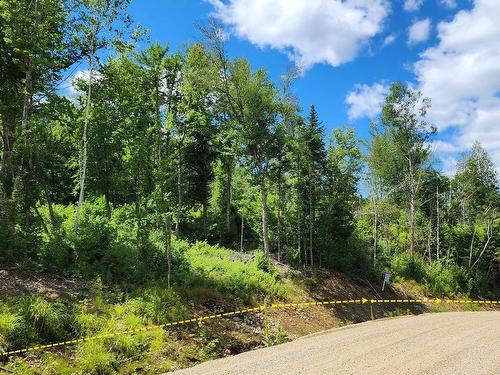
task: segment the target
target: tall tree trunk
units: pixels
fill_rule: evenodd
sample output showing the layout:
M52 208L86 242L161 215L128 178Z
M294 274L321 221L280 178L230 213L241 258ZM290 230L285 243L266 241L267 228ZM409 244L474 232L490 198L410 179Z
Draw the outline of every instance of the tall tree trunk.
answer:
M378 232L377 234L378 228L378 216L377 207L374 198L373 203L373 227L372 231L373 243L373 266L375 269L376 263L377 254L378 240Z
M80 219L82 207L84 202L85 189L87 166L88 133L88 127L90 115L91 98L92 90L92 84L94 72L94 61L95 27L93 27L91 35L91 48L89 58L89 73L87 94L84 119L83 138L83 143L82 158L80 176L80 187L78 204L74 227L75 231L78 227Z
M298 256L299 268L301 264L301 223L300 206L299 197L297 200L297 248Z
M469 268L471 268L472 262L473 250L475 238L476 232L476 228L474 224L474 227L473 234L470 246L469 262L468 263Z
M490 242L492 238L493 234L493 230L492 226L493 220L491 219L488 220L486 235L487 235L487 239L479 255L476 260L470 267L471 268L472 268L477 265L483 255L487 249Z
M415 210L415 192L414 167L411 158L412 157L408 157L409 171L410 196L409 219L409 229L410 235L409 252L412 257L414 256L414 244L415 230L414 226Z
M312 183L309 190L309 246L310 262L310 266L312 267L314 266L313 253L313 239L314 221L314 217L313 196L313 190Z
M281 176L279 176L278 185L278 197L277 224L277 249L278 255L277 253L278 262L281 262L281 224L282 202L282 191L281 180Z
M428 253L428 259L430 265L432 261L431 250L432 229L432 213L431 215L428 227L427 243L426 250L427 255ZM425 253L424 256L425 258Z
M244 218L242 215L241 220L241 225L240 242L240 252L243 252L244 234Z
M167 288L169 288L170 290L171 284L171 229L171 216L170 212L166 212L165 217L165 222L164 226L165 236L164 234L165 240L165 251L167 271Z
M439 261L440 258L440 212L439 191L439 186L437 186L436 193L436 256Z
M261 198L262 202L261 201L262 225L262 233L264 249L265 256L268 257L270 256L270 248L268 234L268 217L267 196L267 192L264 173L261 171L259 174L259 178L261 194Z
M175 234L177 238L179 238L180 224L181 215L182 211L182 196L181 175L182 157L180 147L179 150L178 154L177 177L177 210L175 226Z
M225 219L226 227L226 231L228 235L230 231L231 216L232 194L232 184L233 166L233 162L232 158L228 158L230 159L226 161L226 171L227 175L226 188L226 221Z
M13 146L15 142L15 124L16 122L14 113L2 114L2 123L3 127L2 138L3 143L1 165L1 173L3 192L5 199L5 208L8 229L7 230L6 253L8 258L13 258L13 253L12 244L14 243L15 237L16 211L13 199L14 168L13 163Z

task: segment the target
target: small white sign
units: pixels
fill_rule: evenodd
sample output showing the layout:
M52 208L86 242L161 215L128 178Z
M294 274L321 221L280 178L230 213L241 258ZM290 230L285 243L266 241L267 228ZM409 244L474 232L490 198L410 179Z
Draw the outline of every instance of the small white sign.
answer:
M390 273L383 273L383 280L382 291L384 290L386 282L387 283L389 283L390 279Z

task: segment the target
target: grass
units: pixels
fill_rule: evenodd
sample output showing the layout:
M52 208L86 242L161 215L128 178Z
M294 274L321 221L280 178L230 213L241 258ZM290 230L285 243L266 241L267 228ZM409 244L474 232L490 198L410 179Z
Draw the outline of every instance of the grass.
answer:
M262 303L267 299L286 300L297 292L297 288L292 281L283 281L274 266L258 256L246 260L236 257L230 250L200 242L191 245L183 241L174 241L174 251L177 264L173 277L173 288L167 289L163 280L152 281L142 285L121 289L111 285L104 287L100 277L96 277L87 293L78 301L51 301L40 295L30 295L14 298L0 297L0 348L5 351L41 343L48 343L81 337L101 335L186 319L195 315L206 304L216 300L231 307ZM235 345L234 341L221 341L216 325L208 324L182 328L196 333L195 338L185 342L183 337L176 334L175 328L168 333L163 330L153 330L95 340L61 348L57 353L34 352L24 358L16 358L5 365L9 370L25 374L61 374L84 373L106 374L118 372L125 373L134 373L139 369L147 369L151 372L166 371L221 356L225 345ZM282 342L287 338L282 330L271 330L264 330L262 345L270 345Z

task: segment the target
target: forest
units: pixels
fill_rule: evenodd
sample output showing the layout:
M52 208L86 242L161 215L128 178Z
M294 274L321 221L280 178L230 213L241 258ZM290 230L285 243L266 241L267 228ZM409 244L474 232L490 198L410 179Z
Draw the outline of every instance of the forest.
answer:
M476 295L489 298L497 295L500 283L500 192L496 166L478 142L462 156L453 175L442 174L431 148L437 130L426 114L433 103L405 83L393 82L378 118L372 122L369 140L359 139L352 127L321 123L321 113L313 106L303 109L294 94L294 82L302 74L296 68L284 72L279 82L272 81L264 67L252 67L247 59L229 57L223 29L215 21L199 27L199 42L173 52L168 46L150 42L146 31L127 16L127 0L0 0L0 265L26 271L61 273L90 281L100 291L104 285L127 294L153 285L163 293L177 293L198 283L192 267L205 267L207 272L221 272L220 280L228 280L222 269L249 276L220 289L242 297L256 283L263 293L286 294L272 281L275 264L284 264L295 270L327 270L379 279L381 272L417 282L435 296ZM58 309L39 299L28 303L5 300L0 306L0 348L10 348L25 341L12 334L36 306ZM45 324L24 324L23 336L44 342L76 332L45 315ZM253 258L259 274L239 269L228 259L209 265L204 257L211 252L222 258L226 248ZM63 88L73 87L70 96ZM328 135L324 127L334 128Z

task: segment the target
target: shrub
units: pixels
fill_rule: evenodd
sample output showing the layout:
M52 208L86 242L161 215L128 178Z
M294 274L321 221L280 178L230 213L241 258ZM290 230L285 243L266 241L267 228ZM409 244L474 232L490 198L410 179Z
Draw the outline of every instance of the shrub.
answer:
M64 338L68 317L64 309L63 305L55 303L51 303L39 296L27 297L21 303L21 308L22 314L27 323L31 326L36 335L46 341L55 341Z
M277 269L271 261L262 253L260 253L256 256L255 261L256 265L257 269L258 269L271 275L276 276L278 275L278 271Z
M394 275L409 279L413 279L417 281L422 281L426 274L426 264L424 260L419 255L415 254L413 256L406 252L402 252L393 256L390 267Z
M274 327L269 323L267 319L264 322L262 341L262 344L266 347L282 344L282 343L286 342L288 336L287 332L283 330L279 327Z
M13 314L6 312L0 314L0 351L6 350L9 346L9 343L15 335L17 331L21 328L21 318L19 315Z
M432 294L437 295L454 296L462 292L466 291L468 282L467 283L468 278L465 270L459 267L450 265L444 266L438 262L434 262L427 266L426 275L424 279L424 282L428 287Z
M80 344L77 357L77 363L84 373L97 374L110 374L114 372L112 364L114 360L114 354L108 351L103 342L97 341L90 341Z
M97 274L102 274L105 269L102 264L105 255L111 247L115 234L106 219L97 217L92 220L86 220L81 222L74 240L74 244L77 260L77 266L80 273L86 276L93 276Z
M67 235L62 229L54 233L42 247L41 258L42 265L47 268L54 268L67 271L72 269L74 267L75 259L74 249L72 247Z

